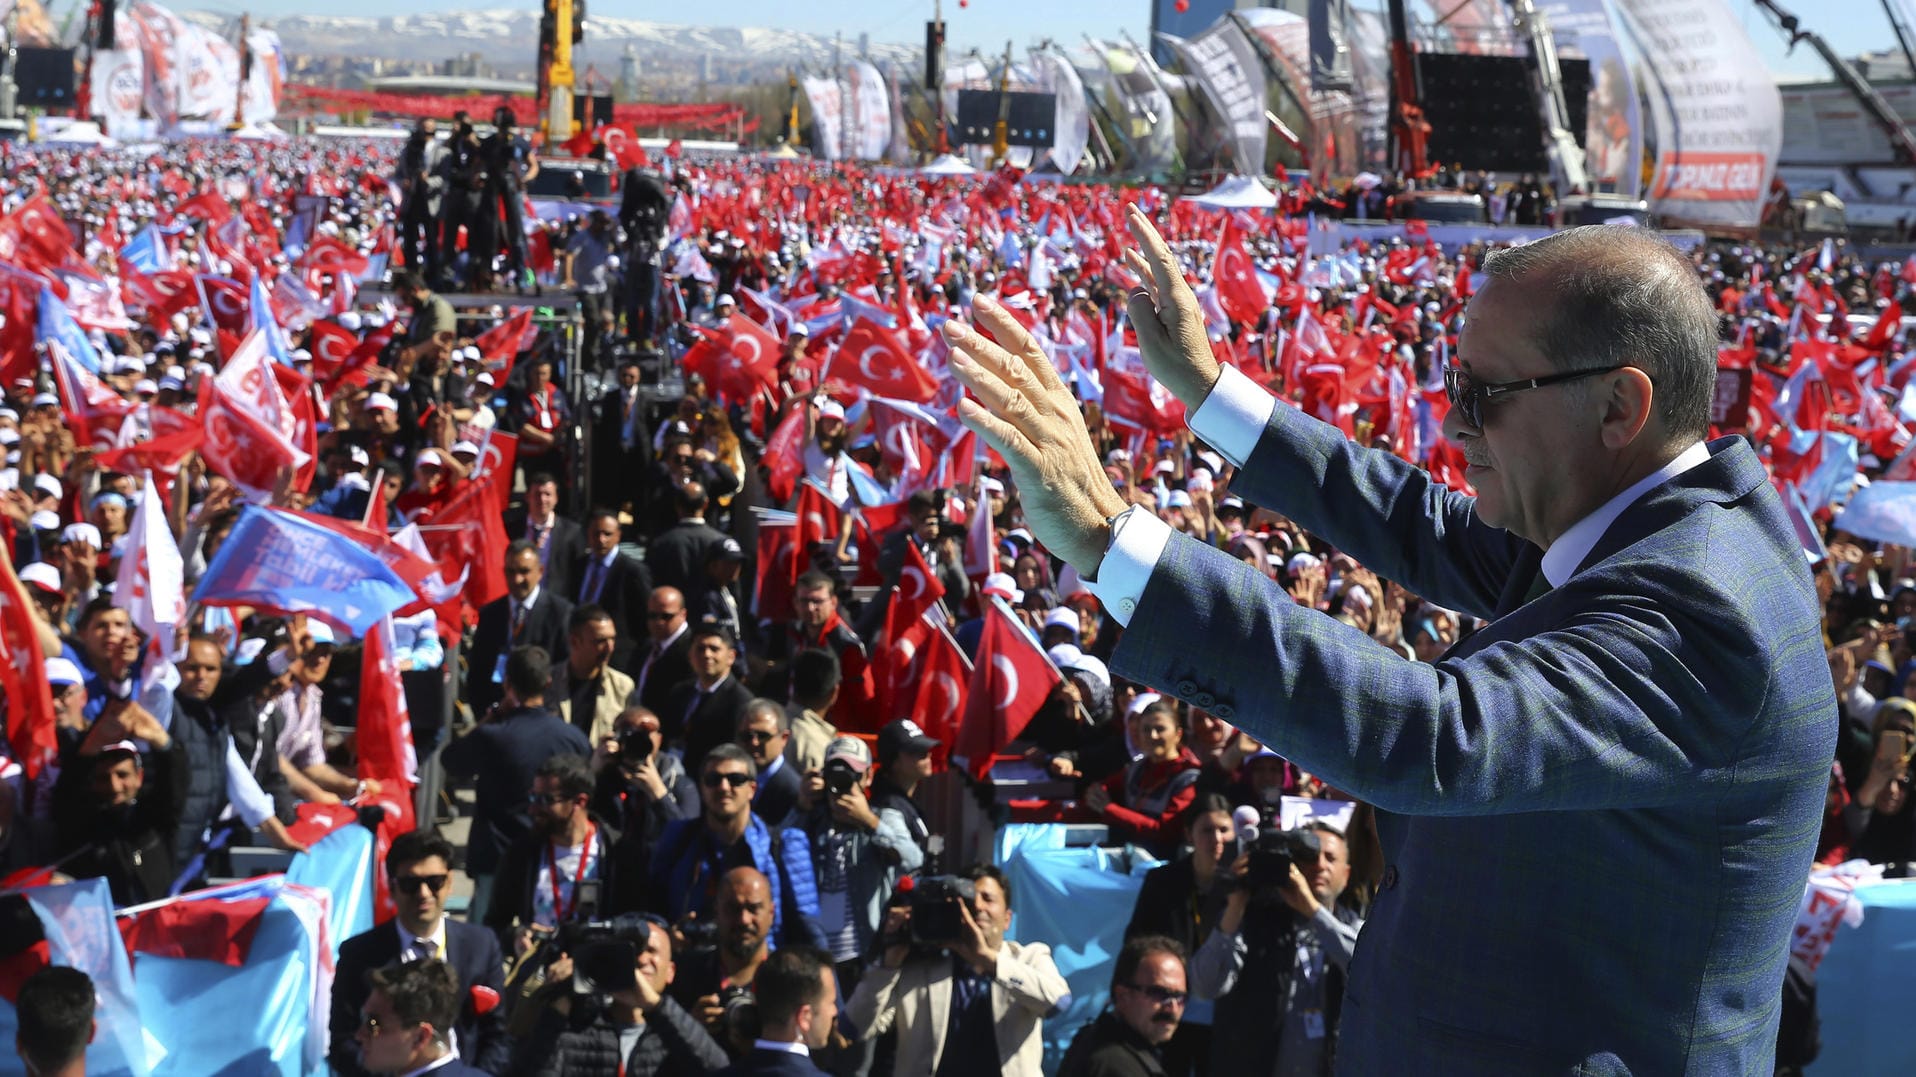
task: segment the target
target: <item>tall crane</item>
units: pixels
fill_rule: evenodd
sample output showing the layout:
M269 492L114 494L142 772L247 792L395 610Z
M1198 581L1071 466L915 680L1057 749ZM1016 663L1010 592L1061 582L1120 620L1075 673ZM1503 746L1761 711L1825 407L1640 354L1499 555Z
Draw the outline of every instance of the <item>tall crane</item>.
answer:
M1916 164L1916 138L1902 119L1849 63L1840 57L1820 34L1802 27L1798 18L1773 0L1753 0L1788 38L1791 49L1800 42L1808 42L1830 67L1832 71L1884 131L1900 159L1905 163Z
M1410 175L1422 174L1427 166L1427 142L1431 127L1423 117L1421 80L1409 35L1405 0L1389 0L1388 17L1391 36L1390 55L1391 80L1388 128L1389 138L1388 160L1391 167Z
M1565 194L1575 191L1591 193L1585 166L1585 154L1572 131L1554 39L1545 17L1530 0L1506 0L1518 30L1527 36L1529 47L1526 61L1532 92L1540 113L1546 154L1557 190Z

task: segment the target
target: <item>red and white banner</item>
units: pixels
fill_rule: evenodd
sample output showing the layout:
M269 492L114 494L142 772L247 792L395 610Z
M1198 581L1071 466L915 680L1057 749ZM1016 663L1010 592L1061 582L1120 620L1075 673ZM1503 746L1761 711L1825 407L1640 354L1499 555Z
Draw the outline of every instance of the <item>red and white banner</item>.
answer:
M1658 153L1649 193L1653 210L1676 222L1752 227L1758 224L1783 140L1782 100L1766 63L1727 0L1620 0L1615 7L1639 52L1637 70L1658 137Z
M95 52L92 62L90 92L93 112L103 118L105 134L117 138L126 138L140 119L145 87L145 66L143 54L138 48L124 48L115 50Z

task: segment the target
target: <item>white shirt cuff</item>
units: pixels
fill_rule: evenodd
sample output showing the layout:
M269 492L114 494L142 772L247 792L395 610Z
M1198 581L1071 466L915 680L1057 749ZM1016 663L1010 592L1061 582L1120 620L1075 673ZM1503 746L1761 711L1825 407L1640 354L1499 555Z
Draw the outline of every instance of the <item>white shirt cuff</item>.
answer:
M1113 538L1098 569L1096 581L1085 580L1086 586L1120 624L1128 626L1158 561L1173 532L1171 527L1149 511L1135 506L1118 515L1113 525Z
M1229 365L1222 367L1220 377L1198 409L1189 416L1188 426L1198 437L1211 446L1235 466L1242 468L1262 436L1277 404L1276 397L1238 369Z
M271 796L262 790L250 769L229 737L225 759L228 799L235 811L250 829L258 827L275 813Z

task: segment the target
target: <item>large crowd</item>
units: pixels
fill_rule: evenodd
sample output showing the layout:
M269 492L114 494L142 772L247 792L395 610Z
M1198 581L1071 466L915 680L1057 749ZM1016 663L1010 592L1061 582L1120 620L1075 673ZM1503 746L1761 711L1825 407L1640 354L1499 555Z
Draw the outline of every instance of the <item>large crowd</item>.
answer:
M1416 225L1309 249L1323 192L1286 182L1276 211L1204 211L1159 188L1048 184L1005 172L963 179L772 161L670 159L628 171L622 198L543 211L506 182L486 229L421 208L429 167L409 149L304 141L280 145L198 143L115 151L6 150L0 177L0 389L0 585L31 598L33 638L6 642L42 650L52 714L7 699L7 733L51 726L58 747L37 774L10 763L0 787L0 866L21 876L106 877L117 904L145 903L226 873L233 846L300 848L300 804L371 803L383 783L355 766L359 645L315 611L191 605L171 655L152 652L116 586L143 505L161 505L191 594L249 501L393 530L434 524L488 468L495 433L517 437L493 546L454 601L394 619L394 649L418 757L476 792L468 842L455 848L425 818L383 853L395 919L340 946L329 1056L338 1073L411 1073L446 1056L495 1074L699 1074L796 1050L836 1075L1040 1073L1044 1020L1070 1003L1048 942L1014 932L1019 896L930 787L962 784L987 818L1093 823L1154 858L1110 972L1110 1005L1053 1064L1062 1074L1330 1073L1343 975L1385 868L1370 811L1213 713L1123 678L1107 664L1122 629L1071 570L1032 539L1007 469L957 424L940 325L989 295L1028 327L1075 390L1115 490L1410 661L1435 662L1476 628L1232 491L1233 470L1145 375L1123 312L1130 287L1120 211L1134 201L1156 218L1200 293L1217 355L1298 407L1463 488L1463 459L1436 433L1479 245L1439 248ZM1832 531L1833 512L1858 485L1897 471L1909 438L1902 306L1916 276L1835 245L1802 250L1706 243L1692 257L1722 315L1723 434L1750 437L1801 517L1842 715L1819 862L1916 860L1910 773L1916 706L1903 696L1916 651L1916 570L1908 550ZM282 331L290 397L310 404L312 463L261 484L190 450L165 458L169 422L202 416L209 386L263 315ZM1002 620L1057 672L1042 701L981 732L955 690ZM515 312L448 302L504 282L577 301L577 347L560 310L498 345ZM928 654L947 646L964 656L951 698L933 692ZM498 168L536 167L526 153L460 132ZM57 355L85 344L99 364L80 391ZM48 335L46 295L61 297L83 341ZM462 920L448 911L458 871L475 887ZM226 286L273 309L228 316ZM178 687L148 692L153 664L171 662ZM1786 1023L1778 1065L1806 1062Z

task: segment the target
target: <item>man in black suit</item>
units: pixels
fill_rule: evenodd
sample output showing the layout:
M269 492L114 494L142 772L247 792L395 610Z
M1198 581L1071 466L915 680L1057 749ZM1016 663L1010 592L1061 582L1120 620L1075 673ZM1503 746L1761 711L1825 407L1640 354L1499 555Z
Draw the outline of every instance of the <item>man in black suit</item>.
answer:
M753 696L732 674L737 655L736 643L728 630L715 624L702 624L692 627L689 657L694 676L673 689L659 715L668 741L683 744L683 759L687 772L696 774L705 754L717 744L730 742L735 734L737 719Z
M727 466L714 459L703 459L688 433L674 432L664 437L660 445L660 454L651 473L646 501L641 516L649 536L658 537L675 511L673 507L677 491L688 484L695 483L701 486L709 496L724 498L738 494L742 488L741 478Z
M450 778L476 777L477 807L468 844L466 869L475 884L474 897L467 915L470 922L483 922L491 896L492 880L505 849L532 826L525 810L538 768L551 756L569 753L589 757L593 751L585 733L544 706L544 695L551 678L551 661L539 647L521 647L506 658L505 693L500 706L486 716L472 732L448 745L440 758Z
M708 497L706 488L702 483L688 482L675 489L673 504L677 522L652 540L647 549L647 565L655 585L672 587L687 595L699 589L709 549L724 540L725 535L707 523Z
M583 531L577 522L561 516L556 512L559 499L557 480L548 473L534 472L527 477L523 508L505 513L503 519L506 535L510 541L527 541L536 551L548 584L558 592L568 596L576 593L578 562L585 545Z
M568 622L573 605L547 582L535 547L521 539L507 548L504 571L509 594L481 608L469 661L466 696L475 716L482 718L501 697L507 654L521 647L538 647L555 663L565 661L568 655Z
M738 1063L719 1072L720 1077L803 1077L823 1072L811 1061L811 1053L827 1045L837 1013L837 986L830 956L814 948L803 945L779 948L757 972L754 982L761 1031L750 1054Z
M596 403L592 435L592 496L595 503L617 509L628 504L636 511L645 507L647 483L652 471L652 447L645 416L646 405L639 388L641 371L637 355L629 354L619 363L616 385L608 388Z
M370 971L370 992L357 1016L353 1035L368 1073L412 1076L431 1072L436 1077L490 1077L486 1072L465 1064L453 1051L450 1033L461 1007L461 987L457 973L447 962L436 959L421 959Z
M577 605L599 605L612 619L617 636L611 662L616 669L625 670L636 648L638 622L652 589L650 574L642 562L619 550L621 529L616 513L609 509L593 510L586 520L584 549L578 566L579 582L573 594Z
M508 1056L503 1007L493 1006L481 1014L471 994L474 987L501 991L503 962L497 938L483 927L447 918L445 902L451 891L452 844L434 831L416 830L395 837L384 860L397 913L390 921L344 941L339 947L331 1006L329 1062L338 1077L358 1077L369 1072L361 1060L354 1034L361 1021L361 1011L371 991L366 974L396 963L436 958L450 966L459 982L458 1011L452 1042L465 1062L492 1073L503 1073Z
M726 536L709 548L695 590L686 594L688 618L695 623L717 623L727 628L740 643L742 653L749 661L742 661L738 670L742 675L749 666L751 620L749 603L741 581L746 556L741 545L732 537Z
M689 655L691 642L685 601L682 592L670 586L656 586L647 602L646 627L648 642L646 650L634 655L631 673L636 686L634 694L638 703L655 714L663 713L671 691L692 676Z
M772 827L781 828L790 824L795 816L802 787L802 779L797 770L784 756L791 737L790 722L783 706L774 701L760 698L752 700L741 714L737 724L736 742L751 755L757 768L757 789L753 797L752 811Z

